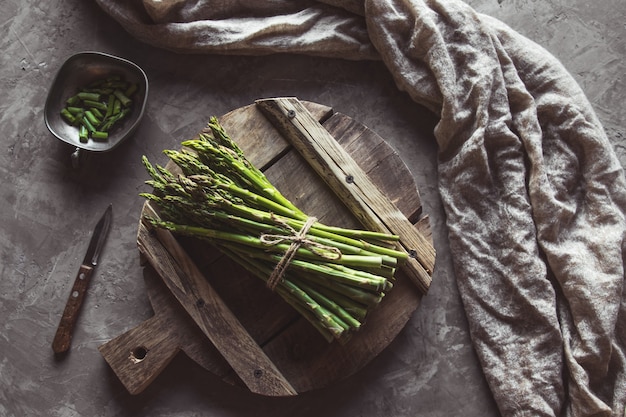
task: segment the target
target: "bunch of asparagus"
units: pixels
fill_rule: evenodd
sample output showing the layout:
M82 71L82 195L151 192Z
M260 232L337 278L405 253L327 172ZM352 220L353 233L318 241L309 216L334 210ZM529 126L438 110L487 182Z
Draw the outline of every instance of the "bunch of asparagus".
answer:
M156 227L167 229L175 233L208 240L250 272L261 279L313 325L329 342L333 340L345 341L362 326L370 310L375 307L392 287L394 273L398 263L406 259L406 254L393 249L392 244L399 237L381 233L327 226L306 215L279 192L258 169L249 162L240 148L227 134L214 116L208 124L211 134L201 133L198 138L182 142L182 150L164 150L165 154L180 168L182 174L175 174L160 165L153 166L144 155L143 162L152 179L146 182L153 187L153 192L140 194L159 206L161 219L147 219Z

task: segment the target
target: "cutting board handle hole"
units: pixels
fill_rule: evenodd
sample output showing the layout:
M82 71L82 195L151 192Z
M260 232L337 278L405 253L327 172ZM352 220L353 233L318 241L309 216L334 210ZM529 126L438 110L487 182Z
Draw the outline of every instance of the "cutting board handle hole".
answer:
M138 363L144 360L146 357L148 353L148 349L142 346L139 346L132 350L131 353L130 358L133 363Z

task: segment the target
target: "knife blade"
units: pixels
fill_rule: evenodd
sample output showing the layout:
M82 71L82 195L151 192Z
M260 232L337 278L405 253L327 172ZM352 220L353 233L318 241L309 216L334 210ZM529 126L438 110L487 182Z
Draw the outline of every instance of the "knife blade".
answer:
M53 351L57 354L64 353L69 350L71 342L73 330L86 293L87 288L96 266L110 228L112 217L112 205L110 204L107 208L95 227L86 253L73 284L69 297L67 301L52 344Z

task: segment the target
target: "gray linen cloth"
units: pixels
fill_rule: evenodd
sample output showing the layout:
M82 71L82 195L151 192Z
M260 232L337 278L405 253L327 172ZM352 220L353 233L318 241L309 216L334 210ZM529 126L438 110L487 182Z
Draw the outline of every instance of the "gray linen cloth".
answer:
M583 92L560 63L545 50L493 18L479 14L460 0L221 0L95 0L129 32L142 41L177 52L235 54L299 53L356 60L383 59L400 89L441 117L434 132L439 148L439 189L444 205L458 285L470 326L471 338L502 416L623 416L626 399L626 313L624 277L624 251L626 192L624 173L602 127Z

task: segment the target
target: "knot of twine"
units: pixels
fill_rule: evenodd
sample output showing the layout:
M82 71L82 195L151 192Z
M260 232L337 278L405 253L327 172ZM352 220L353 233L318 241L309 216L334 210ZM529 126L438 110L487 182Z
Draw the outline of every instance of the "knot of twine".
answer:
M282 220L272 216L273 220L289 231L291 233L286 235L274 234L262 234L259 239L264 245L273 246L285 242L291 242L289 247L275 267L267 281L266 285L273 291L282 279L288 266L290 265L298 249L303 246L322 258L330 260L336 260L341 258L342 254L338 248L322 244L307 238L306 236L309 230L317 220L315 217L309 217L300 230L299 232Z

